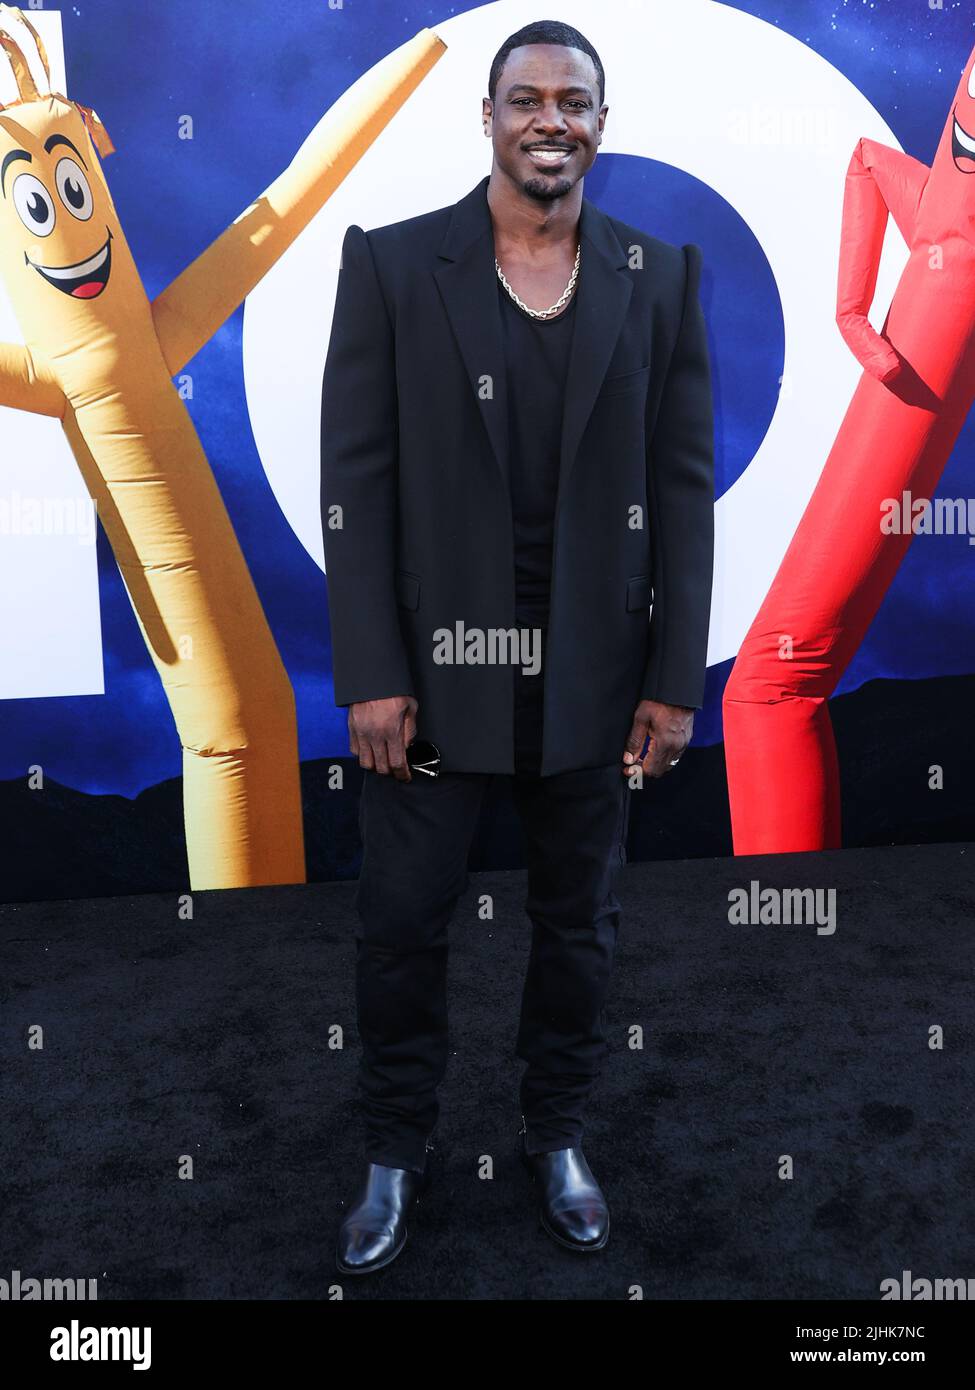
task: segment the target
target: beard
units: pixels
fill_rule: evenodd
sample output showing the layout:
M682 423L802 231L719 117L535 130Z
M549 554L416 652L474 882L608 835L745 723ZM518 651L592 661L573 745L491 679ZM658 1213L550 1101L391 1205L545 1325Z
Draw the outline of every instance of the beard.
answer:
M542 175L532 176L522 181L522 190L526 195L539 201L549 201L564 196L569 193L574 185L575 180L566 177L553 174L548 176Z

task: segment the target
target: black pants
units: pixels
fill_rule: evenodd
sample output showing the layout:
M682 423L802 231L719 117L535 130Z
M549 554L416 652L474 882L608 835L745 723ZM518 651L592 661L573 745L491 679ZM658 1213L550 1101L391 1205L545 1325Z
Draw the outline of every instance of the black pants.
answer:
M467 884L467 859L489 774L443 772L436 780L415 773L410 784L366 770L358 815L365 849L357 894L356 993L362 1055L358 1079L366 1123L366 1158L375 1163L418 1170L423 1168L425 1144L440 1115L436 1089L445 1074L448 1048L446 983L449 921ZM545 1152L581 1143L583 1109L607 1050L601 1022L620 916L613 885L624 859L630 788L618 764L540 777L542 677L516 674L514 801L525 832L532 939L515 1052L526 1063L520 1094L530 1152Z

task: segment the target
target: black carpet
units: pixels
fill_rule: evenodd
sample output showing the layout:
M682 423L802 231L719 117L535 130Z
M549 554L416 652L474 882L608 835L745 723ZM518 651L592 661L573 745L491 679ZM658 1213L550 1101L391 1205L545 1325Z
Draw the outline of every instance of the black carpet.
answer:
M975 846L954 844L631 865L622 878L624 917L608 1019L611 1051L590 1117L585 1151L612 1207L610 1246L592 1257L561 1250L538 1229L516 1150L518 1070L513 1045L528 938L520 871L474 875L452 930L452 1053L440 1122L444 1171L419 1211L405 1254L375 1277L341 1280L346 1299L627 1299L637 1284L647 1299L878 1299L881 1279L974 1277L975 1157L972 1151ZM0 910L2 973L1 1277L98 1278L98 1299L324 1298L339 1280L332 1261L333 1236L358 1163L351 883L193 894L193 920L181 920L177 894L8 905ZM812 925L729 925L728 892L755 879L763 886L836 888L837 931L825 936ZM495 920L479 921L476 900L493 894ZM193 1180L179 1178L182 1155L193 1158ZM783 1155L795 1165L791 1181L779 1177ZM929 1047L931 1028L943 1028L943 1048ZM35 1028L43 1028L43 1049L28 1046Z

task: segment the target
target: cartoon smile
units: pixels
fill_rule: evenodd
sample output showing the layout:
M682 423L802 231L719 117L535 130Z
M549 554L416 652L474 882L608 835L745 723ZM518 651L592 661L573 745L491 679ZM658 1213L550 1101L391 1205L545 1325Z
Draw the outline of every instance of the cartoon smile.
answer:
M84 261L65 267L46 267L30 262L25 252L25 259L43 278L66 294L79 298L92 299L100 295L107 285L111 269L111 246L112 234L109 229L108 239L100 250Z
M952 152L956 167L961 171L968 174L975 173L975 137L968 133L960 124L955 116L953 125Z

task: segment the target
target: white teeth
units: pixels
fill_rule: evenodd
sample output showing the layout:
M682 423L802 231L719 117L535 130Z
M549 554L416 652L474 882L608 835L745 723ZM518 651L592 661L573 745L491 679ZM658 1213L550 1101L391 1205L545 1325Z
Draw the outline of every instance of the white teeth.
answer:
M967 134L955 119L955 136L959 143L964 148L975 156L975 138Z
M100 268L106 257L108 249L107 245L81 265L65 268L41 267L47 275L55 279L74 279L91 273Z
M532 149L529 153L548 162L554 162L568 157L569 151L559 150Z

